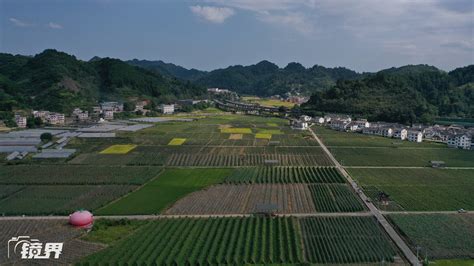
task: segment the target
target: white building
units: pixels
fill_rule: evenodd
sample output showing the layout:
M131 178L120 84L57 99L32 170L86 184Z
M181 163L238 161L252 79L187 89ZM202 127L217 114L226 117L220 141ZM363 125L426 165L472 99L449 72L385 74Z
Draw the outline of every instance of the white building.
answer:
M397 128L393 130L393 138L395 138L403 140L407 139L407 135L408 133L407 129L399 128Z
M107 111L103 111L104 119L109 120L115 119L114 118L114 111L110 110L105 110Z
M26 128L27 124L27 118L24 116L19 115L15 115L15 121L18 127L21 128Z
M88 120L89 116L89 115L88 111L84 111L79 108L75 108L73 111L73 116L76 120L81 121L83 121Z
M57 113L51 112L53 113L50 113L45 117L46 123L53 125L63 125L65 121L65 115L61 113Z
M345 120L332 120L331 124L329 125L331 129L341 131L346 131L350 122Z
M114 102L103 102L99 104L101 105L100 106L102 111L107 111L122 112L123 110L123 105L122 103Z
M160 108L163 114L173 114L175 109L175 106L172 104L168 105L162 104Z
M309 122L313 119L311 117L306 115L302 115L301 117L300 115L300 120L307 122Z
M407 132L407 137L408 141L414 142L418 142L418 143L422 142L423 134L421 131L413 131L411 130Z
M324 117L314 117L313 120L314 123L323 124L325 121Z
M309 126L308 122L297 120L292 120L291 123L292 128L299 130L306 130L310 127Z
M471 136L467 134L453 134L448 137L448 141L447 142L448 147L464 149L471 149L472 143L472 136Z

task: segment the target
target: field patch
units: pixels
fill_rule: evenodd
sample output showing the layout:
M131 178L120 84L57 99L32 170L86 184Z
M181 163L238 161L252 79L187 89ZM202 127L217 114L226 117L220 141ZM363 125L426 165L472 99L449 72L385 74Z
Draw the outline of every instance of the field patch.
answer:
M221 133L239 134L252 134L252 130L249 128L221 128Z
M427 252L429 259L454 258L470 258L474 257L474 222L474 214L408 214L393 214L389 216L391 221L408 237L410 247L414 247L417 245L421 246L420 254L424 255Z
M198 219L194 218L170 219L161 219L150 222L139 229L129 238L114 245L81 261L85 265L102 265L106 264L115 265L125 262L140 265L150 264L163 265L239 265L258 264L262 265L275 264L297 264L304 261L302 253L301 236L298 229L298 221L293 218L276 218L272 219L259 217L253 218L214 218Z
M184 144L185 140L186 142L186 138L173 138L168 144L168 145L175 146L176 146Z
M455 211L462 208L466 210L474 210L474 197L472 197L472 189L474 186L474 170L462 169L436 169L426 168L420 169L386 168L382 169L378 168L347 168L350 173L364 189L369 197L383 210L397 210L391 206L381 205L378 201L378 192L384 192L389 195L389 199L388 203L394 202L397 206L403 210L412 211Z
M243 138L243 134L230 134L229 138L227 139L232 140L241 140Z
M137 145L129 144L125 144L127 145L113 145L100 152L100 154L126 154L137 147Z
M108 205L96 212L102 215L124 215L155 214L159 213L180 198L192 192L222 181L230 172L230 169L167 169L155 179L146 184L138 190L133 192L119 200Z
M255 138L258 139L266 139L270 140L272 138L272 134L262 133L256 133Z
M245 168L238 168L232 172L232 174L225 178L225 182L230 184L263 183L281 183L285 184L294 183L345 183L345 179L335 168L323 167L247 167Z
M387 262L394 262L393 257L398 254L388 238L380 228L373 217L319 217L317 218L304 218L300 220L307 262L321 264L347 263L380 262L383 261Z
M276 123L266 123L267 126L272 127L278 127L278 124Z
M258 133L257 134L266 134L277 135L281 135L285 133L278 129L257 129Z

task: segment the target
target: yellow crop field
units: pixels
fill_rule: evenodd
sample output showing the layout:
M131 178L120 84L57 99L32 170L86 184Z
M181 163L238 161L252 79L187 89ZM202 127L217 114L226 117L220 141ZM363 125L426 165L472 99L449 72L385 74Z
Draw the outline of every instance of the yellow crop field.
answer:
M270 139L272 138L272 134L264 133L257 133L255 136L255 138L260 139Z
M221 133L239 134L251 134L252 132L253 131L249 128L221 128Z
M170 145L182 145L186 140L186 138L174 138L167 144Z
M100 154L126 154L137 147L137 145L129 144L125 145L113 145L107 148L100 152Z
M258 130L258 133L266 134L279 135L284 134L283 132L278 129L260 129L262 130Z
M241 140L243 137L243 135L241 134L230 134L229 139L232 140Z
M274 123L267 123L266 122L267 126L274 127L278 127L278 124Z

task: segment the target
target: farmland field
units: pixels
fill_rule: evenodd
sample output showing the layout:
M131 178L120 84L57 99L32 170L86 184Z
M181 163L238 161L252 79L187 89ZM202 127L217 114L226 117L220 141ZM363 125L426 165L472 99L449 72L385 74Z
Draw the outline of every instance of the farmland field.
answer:
M0 214L11 215L50 215L48 214L64 215L69 214L75 210L82 209L94 210L119 197L123 196L137 187L130 185L83 185L79 186L75 185L70 186L60 185L32 185L18 191L8 196L0 201Z
M213 184L221 182L224 178L231 170L229 169L167 169L156 178L146 184L138 190L98 210L97 213L103 215L111 215L154 214L159 213L168 206L180 198L191 192L198 190Z
M79 237L83 235L85 231L73 228L67 224L67 220L63 219L59 220L24 220L20 221L16 220L8 220L0 221L0 241L2 244L0 251L0 265L24 265L25 261L20 259L19 250L16 256L7 257L7 244L10 239L15 236L29 236L37 239L42 242L64 242L63 251L59 259L43 260L41 261L43 265L70 265L79 260L81 258L105 248L101 245L79 240Z
M103 154L126 154L132 150L136 148L137 145L127 144L129 145L113 145L104 150L99 153Z
M299 219L290 217L272 218L253 217L251 218L211 218L163 219L152 221L135 231L133 235L115 244L104 250L83 259L80 264L95 265L107 263L114 264L118 263L155 264L199 265L208 264L297 264L320 263L361 263L392 262L398 255L388 238L384 235L372 217L308 218Z
M420 254L424 257L426 253L430 259L453 258L474 258L474 231L474 215L470 214L427 214L421 215L399 214L392 214L389 217L402 233L406 236L412 247L418 244L421 248Z
M167 144L170 145L182 145L184 142L185 144L186 138L174 138Z
M5 185L10 184L39 184L43 185L47 184L51 185L58 184L78 185L93 184L130 184L139 185L156 176L161 171L161 167L153 167L117 166L113 167L107 166L62 165L54 165L54 171L51 170L51 166L43 165L36 166L28 165L14 165L10 166L5 166L0 168L0 183Z
M250 185L219 185L213 186L205 190L194 192L175 203L165 214L179 214L183 215L192 214L241 214L256 213L260 205L274 204L276 207L276 213L281 213L285 214L294 213L337 212L355 212L364 211L364 208L359 200L346 184L313 184L309 185L301 184L254 184Z
M306 257L309 262L314 263L349 263L372 262L379 262L383 260L386 262L392 262L397 254L388 237L382 232L373 217L341 217L337 218L331 217L323 218L305 218L301 219L301 224Z
M139 229L129 238L114 245L103 251L85 258L83 262L89 265L127 263L163 265L161 264L194 265L212 264L285 263L297 263L303 261L301 238L297 228L297 221L292 218L267 219L263 218L211 218L207 219L163 219L151 222Z
M430 166L429 161L444 161L448 167L474 167L474 155L473 151L455 149L441 148L421 148L417 149L405 148L360 148L334 147L330 149L336 158L342 165L349 166Z
M245 168L238 168L224 180L228 183L286 183L344 183L345 181L344 177L334 168L326 167L249 167Z
M350 173L362 186L374 201L378 192L382 191L389 194L390 200L395 202L400 209L411 211L454 211L462 208L468 210L474 210L474 197L472 196L474 184L474 170L448 169L433 169L429 168L419 169L405 169L399 168L385 169L363 168L348 168Z

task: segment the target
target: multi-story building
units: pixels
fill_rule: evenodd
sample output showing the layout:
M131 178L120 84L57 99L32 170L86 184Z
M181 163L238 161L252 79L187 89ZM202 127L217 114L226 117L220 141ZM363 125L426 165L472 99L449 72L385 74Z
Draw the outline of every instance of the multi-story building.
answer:
M65 115L61 113L50 112L45 118L46 121L45 122L52 125L63 125L65 121Z
M163 114L173 114L175 109L175 106L172 104L168 105L162 104L160 107L161 110Z
M114 118L114 111L110 110L105 110L107 111L103 111L104 119L109 120L115 119Z
M408 133L407 129L401 128L397 128L393 130L393 138L395 138L403 140L407 139L407 133Z
M423 134L421 131L413 130L409 130L407 133L407 140L413 142L422 142Z
M15 115L15 121L18 127L21 128L26 128L27 124L27 118L24 116L19 115Z
M447 143L448 147L464 149L471 149L472 145L472 136L468 134L453 134L449 136L448 139Z

